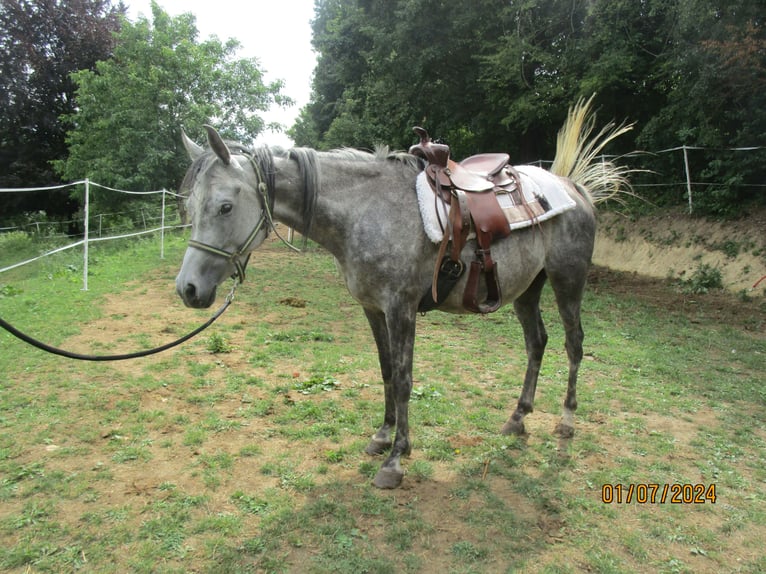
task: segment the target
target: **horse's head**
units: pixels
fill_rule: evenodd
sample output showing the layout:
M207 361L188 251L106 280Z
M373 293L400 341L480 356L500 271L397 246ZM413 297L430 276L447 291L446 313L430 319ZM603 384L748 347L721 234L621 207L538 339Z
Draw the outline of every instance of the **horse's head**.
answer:
M240 282L244 280L245 268L250 252L262 243L268 235L269 227L266 205L268 201L267 186L259 164L250 152L242 148L229 147L212 127L206 126L210 150L205 150L183 134L184 145L192 160L192 164L186 174L183 187L188 188L188 210L191 221L191 237L176 282L177 292L187 306L197 308L206 308L214 303L217 286L230 276L237 276Z

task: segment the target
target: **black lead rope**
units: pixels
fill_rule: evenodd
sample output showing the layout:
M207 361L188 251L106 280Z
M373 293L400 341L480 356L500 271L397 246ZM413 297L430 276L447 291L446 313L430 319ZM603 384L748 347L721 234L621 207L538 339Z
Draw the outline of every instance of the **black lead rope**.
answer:
M48 345L20 331L1 318L0 323L1 327L19 339L37 348L46 352L72 359L87 361L114 361L125 360L143 357L159 353L179 345L195 336L207 328L220 317L232 302L237 283L235 281L224 303L208 321L188 334L170 343L152 349L130 353L110 355L90 355L71 352ZM257 176L258 183L258 191L262 194L264 203L263 212L259 221L241 248L236 252L230 252L199 242L191 240L187 243L193 247L224 257L234 265L236 269L235 277L242 283L245 278L245 270L249 257L248 250L264 223L268 223L268 228L274 229L278 236L287 246L296 251L301 251L279 235L275 227L271 211L272 200L269 195L269 186L265 179L261 168L252 156L248 156ZM245 255L244 265L239 259Z
M158 347L147 350L124 354L106 355L90 355L71 352L48 345L20 331L1 318L0 319L0 326L21 340L41 350L57 355L72 359L87 361L118 361L144 357L164 351L179 345L197 335L208 327L219 318L232 302L236 282L223 304L208 321L191 332L174 341Z

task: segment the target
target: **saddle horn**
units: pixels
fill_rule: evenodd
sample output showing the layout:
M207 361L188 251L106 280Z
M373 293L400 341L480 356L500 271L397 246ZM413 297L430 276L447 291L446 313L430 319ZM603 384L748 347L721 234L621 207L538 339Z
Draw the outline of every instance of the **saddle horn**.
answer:
M426 129L416 126L413 129L420 139L419 143L408 148L409 153L423 158L429 163L442 167L447 167L449 159L450 151L449 145L433 143Z

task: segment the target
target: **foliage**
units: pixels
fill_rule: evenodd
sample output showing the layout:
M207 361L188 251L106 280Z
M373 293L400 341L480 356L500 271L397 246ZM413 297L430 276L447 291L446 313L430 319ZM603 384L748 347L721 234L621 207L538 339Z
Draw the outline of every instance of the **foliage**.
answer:
M0 187L26 187L51 185L59 181L51 167L50 161L63 159L66 155L65 127L58 117L75 112L75 84L70 75L77 70L92 69L97 61L108 58L114 46L113 33L119 29L123 5L114 6L111 0L4 0L0 5ZM34 194L0 194L0 212L6 215L39 209L42 204L50 214L59 215L73 212L74 206L61 194L38 192Z
M507 150L517 163L553 158L556 133L571 103L596 93L595 106L604 122L612 119L637 123L634 132L614 142L607 153L623 154L638 149L657 151L684 145L715 149L692 155L690 168L699 181L721 182L695 198L695 209L704 213L727 214L762 196L754 185L763 180L764 150L743 154L724 152L727 148L766 145L766 31L759 4L744 0L723 3L718 0L575 0L569 3L558 0L484 0L468 3L448 3L435 0L318 0L313 25L314 47L319 54L311 100L290 132L298 144L323 148L343 146L372 147L381 140L404 150L414 141L410 128L422 124L432 135L448 142L457 158L485 150ZM663 183L683 181L683 164L669 154L642 158L636 168L650 170L635 182ZM667 188L655 187L647 198L655 202L679 201L680 194L668 195Z
M11 231L9 232L0 233L0 252L8 252L12 253L21 251L27 248L30 241L30 238L28 234L22 231Z
M699 180L719 182L694 198L695 208L704 213L730 215L740 212L744 204L759 196L749 185L762 183L766 149L748 153L732 152L727 148L763 145L766 131L766 36L762 12L757 4L744 0L729 2L723 6L714 0L696 0L679 4L675 16L673 57L662 68L664 103L647 123L638 141L648 149L664 149L681 145L704 147L713 150L688 154L691 172L699 175ZM660 169L668 166L660 159Z
M264 124L258 114L274 103L280 104L290 101L280 95L281 81L265 85L256 58L234 59L239 43L233 39L223 43L215 37L199 42L194 16L188 13L173 18L152 2L152 23L142 17L135 23L124 21L112 58L98 62L95 70L75 72L77 111L66 116L71 128L68 134L69 157L55 164L63 178L71 180L87 177L105 185L134 191L176 188L189 162L181 144L180 132L184 127L192 137L201 138L203 123L215 123L226 127L221 132L232 138L247 142L263 130ZM105 198L97 196L96 202L107 202Z

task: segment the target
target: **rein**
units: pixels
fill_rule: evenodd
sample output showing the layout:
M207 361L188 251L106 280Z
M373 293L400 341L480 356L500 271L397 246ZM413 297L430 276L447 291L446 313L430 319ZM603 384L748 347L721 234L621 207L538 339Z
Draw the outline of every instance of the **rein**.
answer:
M192 338L208 327L221 316L233 300L237 284L235 281L223 304L207 322L175 341L147 350L123 354L107 355L92 355L76 353L68 351L48 345L20 331L1 318L0 319L0 326L21 340L37 348L46 352L72 359L87 361L115 361L139 358L155 354L172 348Z
M189 333L172 342L147 350L123 354L105 355L94 355L75 353L46 344L20 331L0 317L0 326L19 339L43 351L75 360L92 361L117 361L144 357L159 353L179 345L195 336L213 324L232 303L237 285L244 282L245 270L250 256L249 249L265 223L267 223L267 232L272 229L282 242L295 251L300 252L301 250L281 236L275 227L272 214L273 194L255 157L245 153L253 167L258 181L257 188L263 202L261 217L250 234L237 251L232 252L194 240L189 240L188 246L223 257L235 266L235 274L231 277L239 280L234 282L230 291L221 307L213 314L209 320Z

